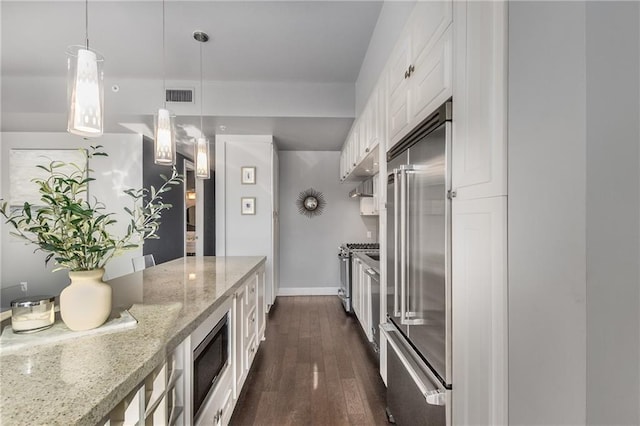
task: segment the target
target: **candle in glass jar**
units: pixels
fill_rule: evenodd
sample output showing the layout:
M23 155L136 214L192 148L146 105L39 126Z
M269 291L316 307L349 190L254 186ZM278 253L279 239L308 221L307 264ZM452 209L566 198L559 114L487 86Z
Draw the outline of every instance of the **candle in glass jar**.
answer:
M12 313L12 318L11 322L13 331L17 333L29 332L42 330L51 327L55 321L54 304L54 296L31 296L11 301Z

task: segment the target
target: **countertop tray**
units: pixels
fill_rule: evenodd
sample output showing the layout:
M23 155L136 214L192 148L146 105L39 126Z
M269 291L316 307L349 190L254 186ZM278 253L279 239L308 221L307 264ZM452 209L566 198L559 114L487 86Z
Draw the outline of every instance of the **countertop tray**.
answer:
M135 327L138 322L127 310L121 310L113 311L106 323L99 327L94 329L82 331L72 331L66 326L57 313L54 325L48 329L32 333L15 333L10 325L4 328L0 337L0 354L6 354L18 350L46 344L57 343L65 340L74 339L86 336L101 334L111 333Z

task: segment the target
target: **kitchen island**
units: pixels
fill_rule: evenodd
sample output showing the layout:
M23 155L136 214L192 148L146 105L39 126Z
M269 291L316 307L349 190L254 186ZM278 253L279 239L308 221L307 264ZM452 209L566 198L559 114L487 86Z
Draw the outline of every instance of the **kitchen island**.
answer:
M0 350L0 425L74 424L93 425L105 422L114 407L139 387L147 377L166 362L167 356L219 308L233 298L237 289L264 267L266 257L186 257L161 264L151 268L109 281L113 288L114 306L130 306L128 310L138 321L137 326L128 330L82 337L53 344L37 346L13 352Z

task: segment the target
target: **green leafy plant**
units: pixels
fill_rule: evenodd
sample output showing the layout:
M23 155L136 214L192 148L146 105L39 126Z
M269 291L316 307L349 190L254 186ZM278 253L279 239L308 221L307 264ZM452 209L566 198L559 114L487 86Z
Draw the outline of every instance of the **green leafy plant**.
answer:
M47 165L36 166L48 173L46 178L31 180L39 186L42 206L34 206L26 202L20 209L12 211L6 202L0 203L0 212L14 229L13 234L37 246L36 250L47 252L46 264L53 258L58 266L54 270L67 269L74 271L84 271L103 268L110 259L126 250L138 247L144 239L156 239L162 211L173 206L162 201L162 194L170 190L172 186L181 184L183 180L174 167L170 177L161 175L165 183L159 188L128 189L124 191L132 200L132 208L123 208L130 218L126 233L122 236L114 236L109 229L117 222L113 213L106 212L106 206L94 197L91 203L88 199L88 183L95 180L89 175L93 171L87 167L88 159L98 156L107 156L100 144L83 151L86 160L83 165L58 161L52 161Z

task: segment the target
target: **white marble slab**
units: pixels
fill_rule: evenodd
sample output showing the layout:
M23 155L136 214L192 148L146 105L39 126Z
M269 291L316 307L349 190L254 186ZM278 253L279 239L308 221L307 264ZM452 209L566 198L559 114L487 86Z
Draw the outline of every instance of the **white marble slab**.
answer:
M119 310L112 313L106 323L99 327L94 329L82 331L73 331L68 328L56 313L56 320L53 326L47 329L31 333L15 333L11 326L5 326L0 337L0 353L4 354L23 349L41 345L56 343L67 340L74 339L101 334L111 333L129 329L135 327L138 322L127 310Z

